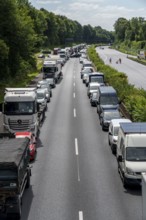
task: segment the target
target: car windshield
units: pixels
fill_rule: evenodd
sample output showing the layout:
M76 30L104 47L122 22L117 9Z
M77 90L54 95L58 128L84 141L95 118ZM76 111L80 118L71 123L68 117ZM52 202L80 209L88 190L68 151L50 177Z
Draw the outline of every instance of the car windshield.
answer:
M146 147L127 147L126 150L126 160L129 161L146 161Z
M86 73L91 73L92 71L93 70L89 68L85 68L82 72L83 74Z
M120 118L120 115L118 111L108 112L105 111L104 113L104 117L106 120L117 119L115 118Z
M56 67L43 67L43 72L46 73L54 73L56 71Z
M7 102L6 104L5 102L4 108L5 114L12 115L27 114L33 114L35 110L35 107L34 102Z
M118 104L118 100L117 96L113 95L102 95L100 98L100 104L105 105L117 105Z
M39 93L41 92L37 93L37 99L44 99L44 93Z
M114 135L114 136L118 136L119 128L120 127L114 127L114 133L113 131Z
M84 64L83 67L92 67L92 64L88 63L90 64Z
M93 85L95 86L90 86L90 90L97 90L98 88L98 86Z
M17 174L16 170L0 170L0 180L11 180L14 179L12 180L17 179Z

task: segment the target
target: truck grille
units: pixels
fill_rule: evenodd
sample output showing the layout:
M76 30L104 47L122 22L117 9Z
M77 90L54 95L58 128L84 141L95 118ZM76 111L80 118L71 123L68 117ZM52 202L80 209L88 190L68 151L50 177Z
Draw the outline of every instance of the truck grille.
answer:
M30 120L20 120L22 119L14 120L10 120L9 118L9 125L11 130L13 130L18 131L16 130L20 131L24 131L25 130L26 131L30 129L30 125L29 127L30 123Z

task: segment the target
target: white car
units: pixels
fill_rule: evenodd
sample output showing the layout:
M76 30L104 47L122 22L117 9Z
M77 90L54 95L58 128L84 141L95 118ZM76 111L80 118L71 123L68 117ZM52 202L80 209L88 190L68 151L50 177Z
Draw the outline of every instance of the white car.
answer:
M122 122L131 122L131 120L130 119L122 118L120 119L112 119L109 126L108 136L108 140L109 144L111 147L111 149L113 154L116 154L117 144L118 137L118 133L121 121Z
M93 92L97 92L100 85L100 84L96 82L91 82L93 83L89 83L87 91L87 95L90 99L90 97Z
M37 91L37 103L43 107L44 107L45 110L47 110L47 90L44 88L38 88Z

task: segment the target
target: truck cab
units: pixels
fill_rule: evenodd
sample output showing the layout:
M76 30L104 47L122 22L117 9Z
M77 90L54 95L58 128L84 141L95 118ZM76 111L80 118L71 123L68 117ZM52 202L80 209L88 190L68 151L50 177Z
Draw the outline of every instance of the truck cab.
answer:
M30 131L36 135L34 136L37 136L38 130L38 123L37 104L37 97L36 88L6 88L5 91L3 107L3 115L4 121L3 119L4 127L5 129L12 133L19 131Z

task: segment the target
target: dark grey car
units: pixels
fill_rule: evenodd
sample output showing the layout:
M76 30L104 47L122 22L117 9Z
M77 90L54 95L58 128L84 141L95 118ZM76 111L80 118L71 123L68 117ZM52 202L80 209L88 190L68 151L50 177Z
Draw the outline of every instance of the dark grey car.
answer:
M122 118L121 114L120 114L119 110L115 109L107 109L103 111L102 112L99 116L101 127L102 125L102 130L108 130L109 128L110 121L113 119L117 119Z

